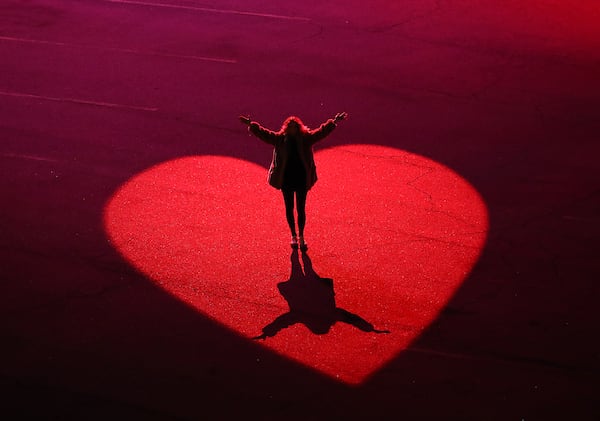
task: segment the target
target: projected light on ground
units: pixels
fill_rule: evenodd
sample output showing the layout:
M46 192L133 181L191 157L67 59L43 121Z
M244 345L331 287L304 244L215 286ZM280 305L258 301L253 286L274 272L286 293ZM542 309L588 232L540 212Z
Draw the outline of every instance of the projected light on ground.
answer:
M112 243L130 264L169 293L229 329L281 355L348 384L358 384L408 346L437 316L469 273L484 246L488 223L486 207L478 193L467 181L448 168L429 159L397 149L365 145L351 145L318 151L316 158L320 180L309 194L307 205L307 238L310 248L308 256L292 255L280 192L266 185L266 169L244 160L220 156L192 156L161 163L131 178L114 195L105 208L105 228ZM389 330L390 334L377 334L374 330Z

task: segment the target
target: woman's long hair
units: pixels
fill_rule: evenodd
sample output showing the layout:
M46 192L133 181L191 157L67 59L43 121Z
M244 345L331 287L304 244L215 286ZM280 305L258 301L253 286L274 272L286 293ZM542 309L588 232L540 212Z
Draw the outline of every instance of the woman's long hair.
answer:
M283 123L279 132L279 134L285 134L287 130L289 124L293 122L297 124L299 129L299 132L304 135L310 133L310 129L305 125L299 117L295 116L289 116Z

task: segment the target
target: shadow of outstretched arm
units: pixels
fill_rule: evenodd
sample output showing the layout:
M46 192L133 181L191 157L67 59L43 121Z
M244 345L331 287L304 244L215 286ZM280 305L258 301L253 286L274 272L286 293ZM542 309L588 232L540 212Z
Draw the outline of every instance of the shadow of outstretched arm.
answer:
M352 325L364 332L368 332L389 334L391 332L388 330L381 330L375 329L373 325L366 320L361 317L342 308L336 307L336 320Z
M262 329L262 334L251 339L255 340L264 340L268 337L273 337L280 331L294 324L298 323L298 319L292 312L288 312L281 315L277 317L274 321L267 325Z

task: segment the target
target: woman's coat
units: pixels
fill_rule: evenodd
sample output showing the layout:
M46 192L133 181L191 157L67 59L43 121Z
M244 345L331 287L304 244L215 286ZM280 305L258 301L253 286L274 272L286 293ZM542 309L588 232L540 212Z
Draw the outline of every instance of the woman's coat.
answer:
M268 144L274 146L273 157L268 173L268 181L270 185L277 189L281 189L283 184L285 168L289 154L286 147L286 141L287 135L279 132L274 132L261 126L256 122L251 122L249 126L250 132ZM317 176L312 147L318 141L322 139L332 132L336 125L333 119L330 119L317 129L304 133L300 132L297 136L298 142L297 141L299 155L305 169L306 177L306 189L308 190L317 182Z

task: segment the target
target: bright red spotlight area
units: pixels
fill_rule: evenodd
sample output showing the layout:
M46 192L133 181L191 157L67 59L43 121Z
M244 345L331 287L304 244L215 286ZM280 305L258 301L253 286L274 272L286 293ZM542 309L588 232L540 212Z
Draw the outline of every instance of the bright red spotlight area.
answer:
M488 224L487 209L479 194L466 180L448 168L425 157L385 146L349 145L318 151L316 158L320 180L309 194L307 204L307 254L291 252L281 193L266 185L266 169L244 160L219 156L192 156L161 163L131 178L114 195L105 208L105 226L111 242L131 265L169 293L210 318L251 341L345 383L359 384L405 348L436 318L473 267L484 245Z

